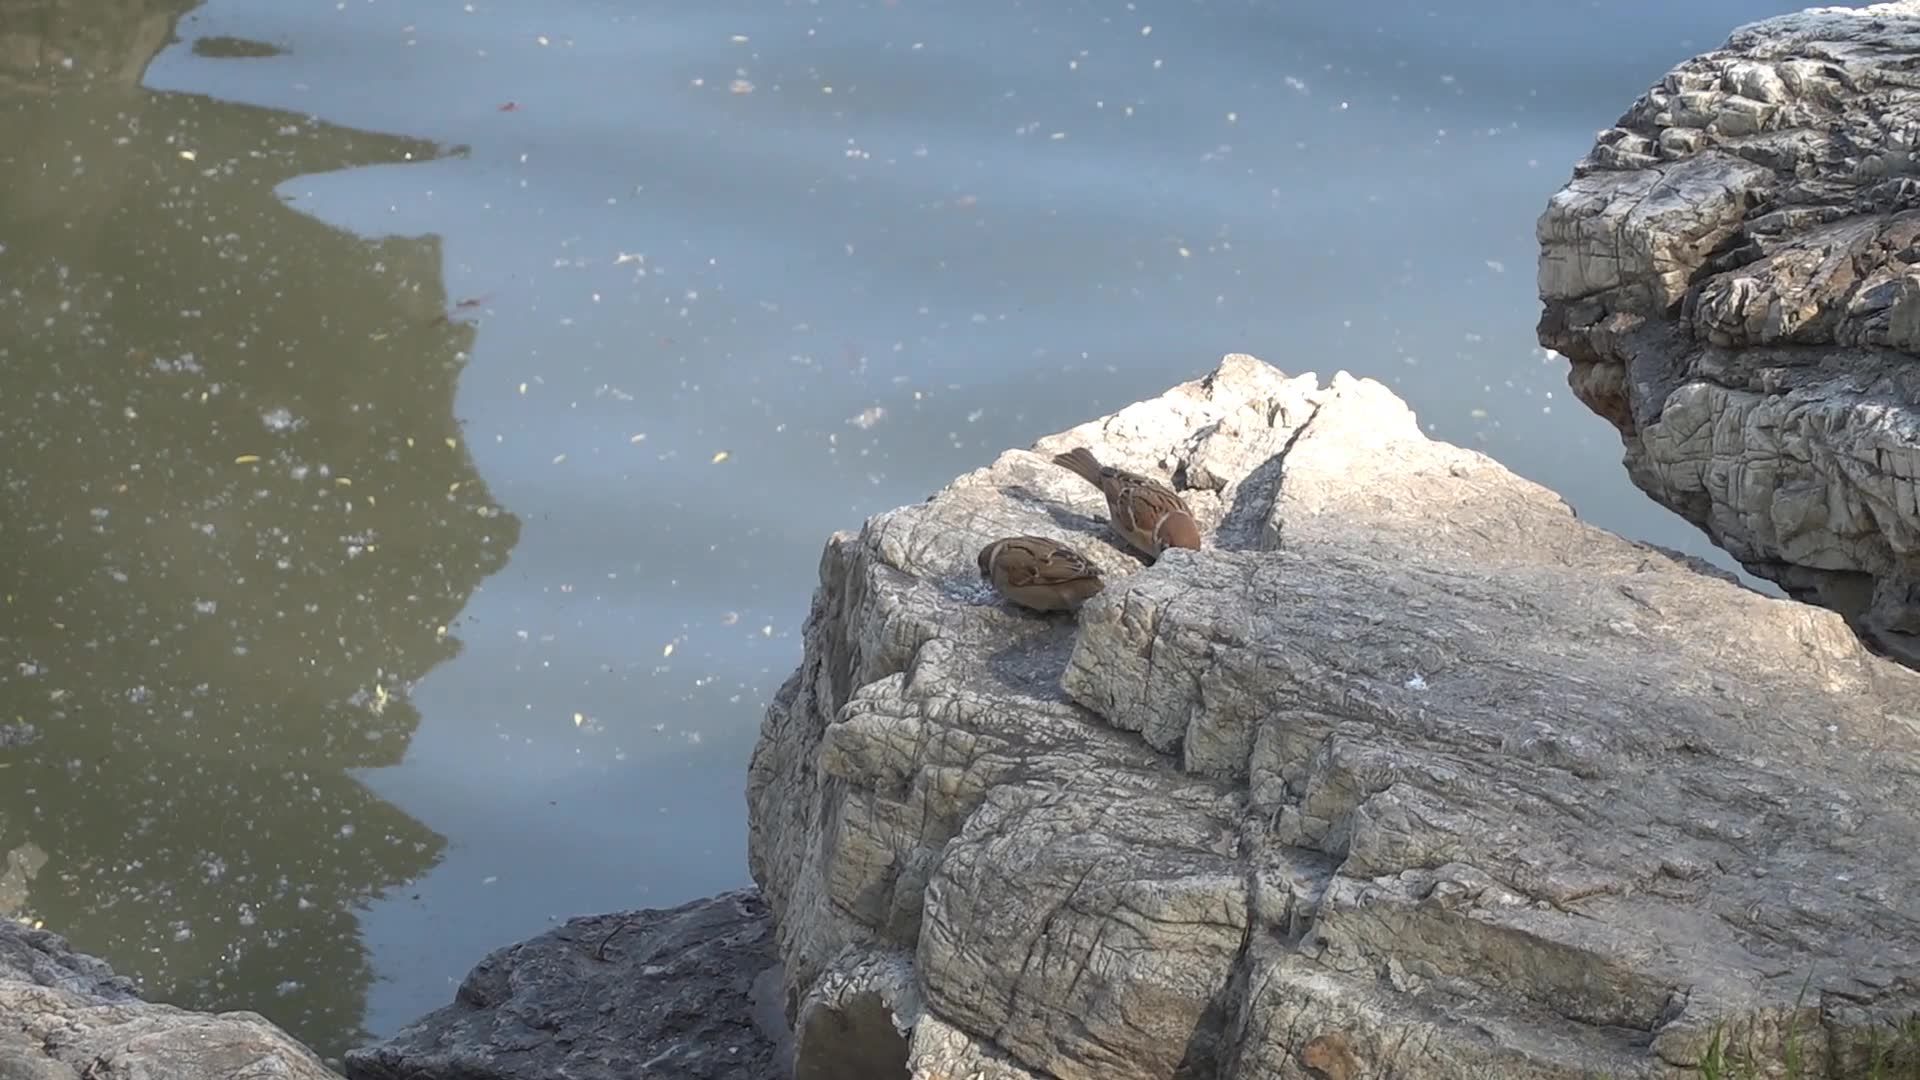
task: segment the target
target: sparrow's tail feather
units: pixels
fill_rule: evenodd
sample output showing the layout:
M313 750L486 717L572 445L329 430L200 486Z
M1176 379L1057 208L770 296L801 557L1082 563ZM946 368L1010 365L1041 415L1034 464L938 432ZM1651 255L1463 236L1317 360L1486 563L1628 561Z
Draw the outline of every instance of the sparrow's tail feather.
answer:
M1083 447L1079 447L1067 452L1056 455L1053 459L1054 463L1065 467L1098 487L1101 481L1101 465L1091 452Z

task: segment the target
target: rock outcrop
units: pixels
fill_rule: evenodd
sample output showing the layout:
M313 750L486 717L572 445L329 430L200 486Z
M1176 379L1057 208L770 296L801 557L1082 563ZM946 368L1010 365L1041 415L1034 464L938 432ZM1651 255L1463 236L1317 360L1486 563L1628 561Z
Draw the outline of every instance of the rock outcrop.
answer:
M140 1001L130 980L115 975L103 961L73 952L62 937L0 917L0 1076L9 1080L216 1080L272 1077L281 1080L338 1080L319 1058L258 1014L249 1012L197 1013Z
M582 917L488 956L465 978L452 1004L423 1018L382 1044L348 1053L344 1071L353 1080L635 1080L775 1080L786 1075L791 1043L777 999L778 973L768 909L752 889L703 899L673 908ZM264 1018L251 1012L200 1013L142 1001L133 984L98 959L72 951L62 937L0 918L0 1080L340 1080L318 1057Z
M1339 375L1326 385L1235 355L1204 379L1016 452L826 545L801 666L770 706L750 772L751 868L774 914L799 1077L1094 1078L1686 1077L1719 1027L1762 1054L1786 1045L1844 1076L1920 997L1920 676L1868 652L1836 613L1760 595L1708 567L1585 525L1555 496L1479 454L1427 440L1407 408L1379 384ZM1171 476L1213 531L1207 548L1143 566L1105 528L1099 495L1048 457L1077 443L1118 464ZM1012 532L1066 538L1102 565L1110 584L1078 617L1039 617L993 602L973 563L980 545Z
M1920 1L1859 8L1824 8L1744 26L1721 48L1684 62L1641 97L1597 143L1539 220L1540 341L1570 358L1573 391L1622 432L1631 477L1644 491L1697 525L1753 572L1845 615L1871 645L1920 665L1920 79Z
M775 963L767 909L752 890L697 901L674 908L576 918L541 936L497 951L478 964L462 983L452 1004L423 1018L379 1046L348 1053L345 1072L353 1080L553 1080L772 1080L781 1075L780 1009L769 999L765 1023L756 1023L754 982Z

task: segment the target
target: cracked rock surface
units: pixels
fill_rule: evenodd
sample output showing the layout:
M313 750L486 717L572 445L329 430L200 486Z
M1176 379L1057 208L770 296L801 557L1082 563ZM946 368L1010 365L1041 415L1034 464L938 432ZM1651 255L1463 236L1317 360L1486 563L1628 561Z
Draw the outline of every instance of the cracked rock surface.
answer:
M497 950L479 963L464 979L451 1004L414 1022L381 1044L347 1053L344 1071L354 1080L777 1080L778 1045L756 1022L754 982L773 962L767 910L752 889L689 902L678 907L578 917L534 938Z
M104 961L72 951L63 937L0 917L0 1078L7 1080L228 1080L339 1080L316 1056L260 1015L251 1012L197 1013L139 1000L131 981L115 975Z
M1842 1076L1889 1021L1920 1004L1920 675L1869 653L1836 613L1759 595L1708 567L1585 525L1554 495L1479 454L1427 440L1404 404L1373 381L1288 376L1250 357L1229 356L1211 376L999 458L920 504L882 514L826 545L800 667L769 708L749 775L750 865L772 911L800 1077L1031 1080L1686 1076L1720 1022L1762 1050L1788 1038ZM1076 443L1115 463L1172 478L1211 532L1205 551L1172 551L1150 568L1119 547L1093 488L1047 459ZM996 603L973 567L978 547L1012 532L1066 539L1101 565L1110 584L1078 617L1040 617Z
M1697 525L1752 572L1844 615L1875 648L1920 666L1920 75L1920 2L1906 0L1858 9L1819 8L1742 27L1719 49L1681 63L1604 132L1538 221L1541 343L1569 357L1575 394L1622 432L1631 479L1651 496Z

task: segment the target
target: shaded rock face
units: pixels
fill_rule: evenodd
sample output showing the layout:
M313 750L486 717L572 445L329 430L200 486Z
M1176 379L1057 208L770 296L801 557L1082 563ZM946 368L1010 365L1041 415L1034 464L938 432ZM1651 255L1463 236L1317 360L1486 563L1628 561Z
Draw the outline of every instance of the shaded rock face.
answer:
M1907 0L1859 9L1817 9L1740 28L1722 48L1681 63L1604 133L1539 220L1540 341L1571 359L1571 387L1588 406L1620 428L1635 484L1694 523L1753 572L1845 615L1869 643L1912 664L1920 664L1920 188L1920 4Z
M883 514L827 544L800 667L771 705L750 767L751 866L774 914L799 1075L952 1078L1641 1077L1689 1075L1717 1023L1763 1052L1792 1037L1807 1060L1856 1064L1887 1023L1920 1005L1920 675L1870 654L1835 613L1762 596L1694 563L1584 525L1553 495L1479 454L1426 440L1406 406L1373 381L1288 376L1236 355L1207 378L1000 458L917 505ZM1211 531L1206 551L1173 551L1149 568L1118 546L1093 488L1047 459L1076 444L1113 463L1173 478ZM1110 583L1078 618L1034 616L995 602L973 564L980 545L1015 532L1064 538L1100 564Z
M130 981L115 975L104 962L72 951L62 937L0 918L0 1076L13 1080L202 1080L261 1077L303 1080L335 1078L318 1057L259 1015L249 1012L197 1013L140 1001Z
M380 1046L349 1052L345 1070L352 1080L627 1080L770 1080L781 1075L779 1035L755 1024L754 982L774 961L768 911L756 893L748 890L697 901L679 907L576 918L548 933L495 952L476 966L463 982L452 1004L417 1021Z

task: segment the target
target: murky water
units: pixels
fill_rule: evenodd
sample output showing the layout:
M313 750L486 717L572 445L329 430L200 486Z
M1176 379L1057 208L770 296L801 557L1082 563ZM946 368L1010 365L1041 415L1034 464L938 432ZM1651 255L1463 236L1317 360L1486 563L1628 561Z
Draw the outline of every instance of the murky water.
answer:
M566 2L0 0L0 912L44 921L181 1005L261 1010L330 1054L439 1005L481 954L575 912L671 903L744 882L742 772L763 705L793 665L821 541L1030 439L1206 371L1224 351L1249 350L1289 369L1376 375L1400 389L1437 436L1485 449L1611 528L1710 555L1711 548L1628 486L1612 431L1568 398L1560 365L1533 346L1533 219L1592 136L1670 63L1785 3L1303 4L1272 2Z

